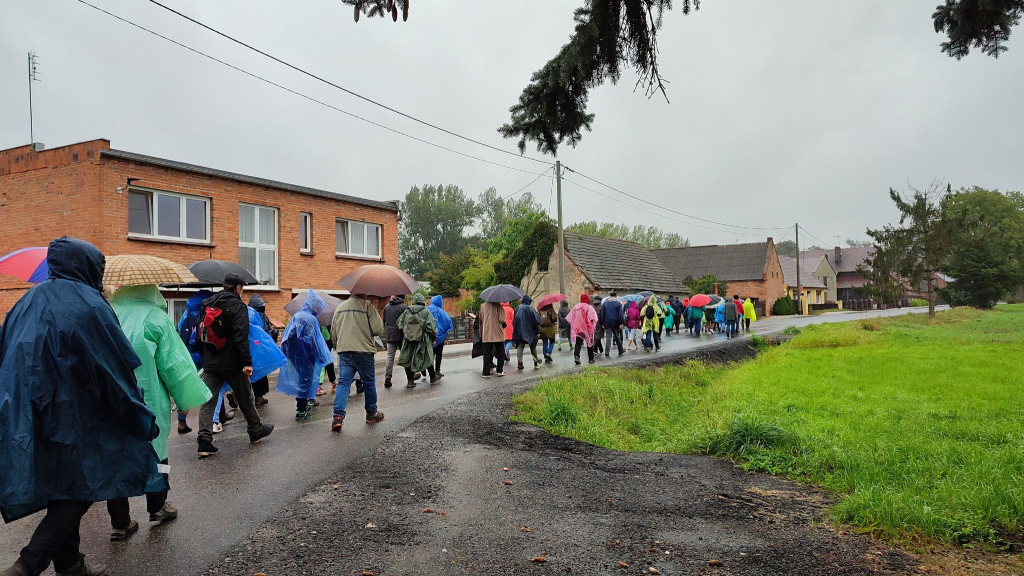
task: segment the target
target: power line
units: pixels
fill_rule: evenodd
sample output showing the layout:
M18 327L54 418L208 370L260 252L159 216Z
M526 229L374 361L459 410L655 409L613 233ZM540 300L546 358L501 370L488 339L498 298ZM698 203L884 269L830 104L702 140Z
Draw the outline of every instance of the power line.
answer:
M763 237L761 233L735 231L736 230L728 230L713 228L674 218L663 213L653 211L644 207L626 203L626 205L634 209L687 225L721 233ZM594 193L598 195L616 202L621 202L621 200L563 177L562 181L572 184L580 188Z
M546 175L549 171L553 170L553 167L538 174L536 178L526 185L521 188L515 192L503 197L504 200L508 200L524 191L542 177Z
M520 158L542 163L549 164L547 161L515 153L462 135L410 115L351 90L288 62L227 34L155 0L149 0L151 3L233 42L309 77L398 115L447 134L490 149Z
M830 243L821 239L802 226L800 227L801 231L805 233L812 238L820 242L821 242L822 248L827 248Z
M85 0L76 0L79 2L116 19L164 40L265 83L320 105L377 127L448 152L496 166L516 171L534 174L534 172L498 163L452 149L436 143L411 135L347 111L325 102L292 89L234 65L140 25L90 3Z
M729 224L698 217L669 208L662 208L665 210L679 215L691 219L728 228L735 228L751 230L773 231L788 228L783 226L777 227L755 227ZM605 187L633 199L643 202L649 202L647 200L624 191L604 183L563 165L565 169L597 184Z

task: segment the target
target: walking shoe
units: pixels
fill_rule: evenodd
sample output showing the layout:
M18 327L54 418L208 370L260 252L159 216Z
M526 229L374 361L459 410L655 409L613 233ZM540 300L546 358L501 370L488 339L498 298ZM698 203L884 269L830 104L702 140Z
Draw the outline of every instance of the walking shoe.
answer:
M198 457L203 458L214 455L218 452L218 449L212 442L201 439L199 439L198 444Z
M544 362L549 363L553 362L553 358L549 355L545 355L544 358Z
M254 443L268 436L273 432L274 428L274 424L263 424L262 428L259 432L254 435L250 434L249 438L251 443Z
M541 360L535 358L534 361L534 367L535 369L539 367L541 363Z
M295 415L295 421L305 421L311 419L311 410L307 409L303 411L297 411Z
M336 382L332 382L331 385L331 391L334 392L335 392L337 387L337 383Z
M80 554L79 562L66 570L56 571L56 576L107 576L108 572L105 566L96 566L91 568L87 567L84 561L84 555Z
M308 408L310 408L320 406L320 401L315 398L311 398L313 399L308 399Z
M415 372L413 375L412 380L415 381L419 380L422 376L423 375L419 372Z
M518 370L524 370L525 367L523 363L521 362L520 361L517 365Z
M343 425L344 417L339 415L335 415L332 421L332 425L331 429L335 432L341 432Z
M19 558L13 565L6 569L2 572L0 572L0 576L31 576L28 570Z
M213 422L212 432L215 434L223 432L223 426L219 422L215 422L214 424Z
M574 361L576 365L580 365L581 363L581 361L579 357L578 356L574 356Z
M443 378L444 376L444 374L438 371L436 374L439 378Z
M439 373L437 373L432 377L430 379L430 383L433 384L441 380L441 379L443 375Z
M488 379L491 378L491 374L482 374L482 376L484 379Z
M192 431L185 420L179 420L177 427L177 434L186 434Z
M230 392L225 393L225 398L228 402L229 406L232 408L238 408L238 404L232 391L228 391Z
M322 385L319 385L316 394L316 396L322 396L327 394Z
M496 374L495 375L499 377L504 377L506 374L502 371L498 371L494 373Z
M595 359L594 358L590 358L588 361L589 364L593 364L595 363Z
M357 380L356 387L356 394L362 394L364 391L364 386L358 381ZM391 386L387 386L385 387L389 387Z
M371 414L367 414L366 419L366 424L373 424L378 423L384 420L384 412L378 411Z
M125 528L113 528L110 535L110 541L121 541L125 540L138 531L139 527L138 521L130 520L129 525Z
M254 404L258 406L261 405L265 405L269 403L269 402L264 396L255 397Z
M178 511L167 503L158 511L150 514L149 517L150 522L156 522L163 524L175 519L178 515Z
M415 388L417 385L415 381L411 380L407 382L406 387L409 388Z
M392 386L392 382L390 378L386 378L384 383L384 387L387 388L391 388Z

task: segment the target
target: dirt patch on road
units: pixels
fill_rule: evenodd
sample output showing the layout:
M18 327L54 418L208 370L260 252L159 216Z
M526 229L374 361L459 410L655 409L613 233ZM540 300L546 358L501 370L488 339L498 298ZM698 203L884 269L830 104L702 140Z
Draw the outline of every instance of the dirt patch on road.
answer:
M647 453L621 453L550 435L537 428L509 421L511 396L529 385L521 384L488 390L427 415L389 439L372 456L343 469L234 548L230 555L203 573L210 575L290 575L562 574L827 575L955 574L949 565L930 561L858 534L830 527L825 512L833 497L818 490L762 474L747 473L722 460L709 457ZM991 573L1012 573L1013 558L1007 558L1006 570ZM989 573L975 563L973 574Z

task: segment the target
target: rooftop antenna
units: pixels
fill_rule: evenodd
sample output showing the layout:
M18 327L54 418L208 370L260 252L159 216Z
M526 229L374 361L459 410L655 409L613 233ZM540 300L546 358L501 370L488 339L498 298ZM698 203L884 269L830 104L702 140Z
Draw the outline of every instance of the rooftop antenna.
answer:
M39 60L37 56L34 52L30 51L28 54L28 77L30 120L30 143L35 144L34 133L34 128L32 102L32 84L39 81L38 64Z

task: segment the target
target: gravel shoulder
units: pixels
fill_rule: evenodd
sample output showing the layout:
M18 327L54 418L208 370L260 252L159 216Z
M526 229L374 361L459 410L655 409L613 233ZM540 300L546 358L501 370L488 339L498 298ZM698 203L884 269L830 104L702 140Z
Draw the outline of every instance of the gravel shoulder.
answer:
M822 491L766 475L746 473L726 461L709 457L647 453L621 453L550 435L538 428L509 421L512 396L533 385L529 382L505 385L495 378L495 387L423 416L401 432L390 437L371 456L344 467L240 543L202 575L267 575L576 574L880 575L921 573L920 558L864 536L831 528L824 511L833 498Z

